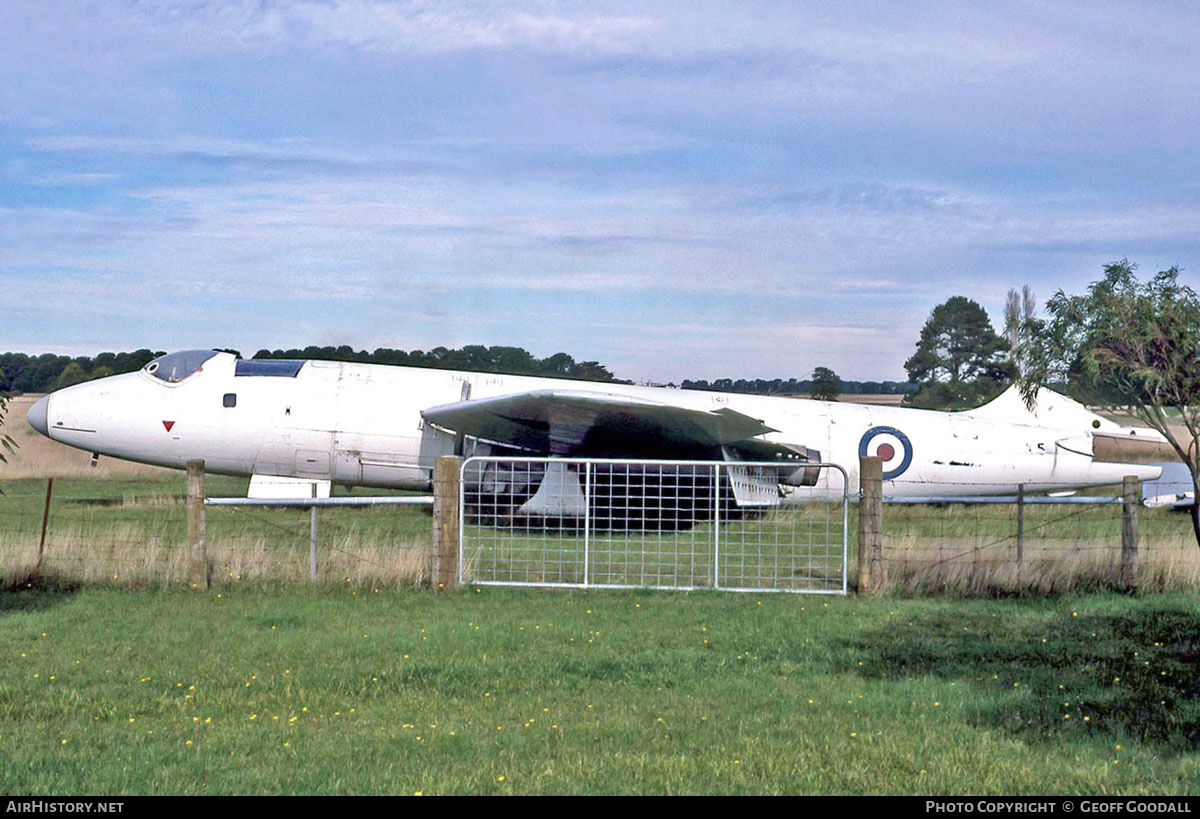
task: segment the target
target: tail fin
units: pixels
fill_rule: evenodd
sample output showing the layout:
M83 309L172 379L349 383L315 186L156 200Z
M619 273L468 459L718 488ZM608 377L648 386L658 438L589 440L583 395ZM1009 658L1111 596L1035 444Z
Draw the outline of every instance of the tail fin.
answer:
M1054 429L1069 430L1078 434L1086 432L1127 433L1129 428L1094 413L1081 404L1065 396L1044 387L1038 389L1032 407L1027 406L1017 386L1013 385L989 403L965 413L981 419L1011 423L1020 423Z

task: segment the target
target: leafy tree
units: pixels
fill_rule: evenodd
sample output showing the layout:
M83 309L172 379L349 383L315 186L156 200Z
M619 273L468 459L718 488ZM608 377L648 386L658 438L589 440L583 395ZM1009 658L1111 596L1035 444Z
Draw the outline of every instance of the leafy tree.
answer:
M0 432L0 463L7 463L7 457L6 453L12 453L16 445L15 441L6 433ZM8 408L8 393L0 390L0 429L4 428L3 427ZM4 375L2 370L0 370L0 379L3 379Z
M810 388L811 397L818 400L837 401L841 392L842 381L833 370L825 367L816 367L812 376L812 384Z
M1030 320L1026 329L1028 371L1022 374L1021 385L1026 401L1031 403L1039 384L1055 384L1071 388L1079 396L1118 405L1164 436L1180 458L1188 465L1197 499L1200 503L1200 296L1178 281L1179 268L1172 267L1143 282L1135 276L1136 265L1124 259L1104 266L1104 278L1091 284L1086 295L1068 297L1061 290L1046 305L1049 320ZM1200 505L1192 504L1191 515L1196 540L1200 546ZM1181 437L1171 425L1171 413L1177 413L1188 434Z
M1013 379L1013 364L1005 357L1009 343L996 333L986 313L977 302L957 295L934 308L921 333L916 352L905 364L911 382L921 387L912 395L911 402L917 406L936 407L977 405L995 396Z
M614 376L606 367L595 361L585 361L574 364L569 372L570 377L582 380L605 382L613 382L617 381Z
M80 363L76 361L72 361L62 372L55 383L55 388L59 389L81 383L88 380L88 374Z
M551 374L562 376L568 376L576 365L576 363L572 356L560 352L549 357L542 362L544 370Z
M573 378L585 380L612 382L618 381L607 368L595 361L576 362L572 357L564 353L558 353L546 359L539 359L520 347L468 345L458 349L450 349L440 346L428 351L414 350L409 352L384 348L376 349L372 354L365 351L354 351L350 346L280 350L259 350L253 357L257 359L321 359L407 366L465 370L469 371Z
M107 375L137 371L154 358L164 354L144 349L119 353L104 352L91 359L84 357L72 358L50 354L35 356L19 353L0 353L0 391L23 392L48 392L57 388L64 370L74 362L85 372L87 380L103 377Z

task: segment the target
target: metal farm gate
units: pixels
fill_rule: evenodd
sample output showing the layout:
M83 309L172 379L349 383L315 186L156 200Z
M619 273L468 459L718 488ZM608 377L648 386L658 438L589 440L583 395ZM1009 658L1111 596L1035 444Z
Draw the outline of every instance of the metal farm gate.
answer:
M848 482L844 468L831 464L801 464L806 475L797 487L780 485L781 469L794 473L798 466L766 462L665 461L553 458L471 457L462 462L460 488L459 572L461 582L471 584L595 588L723 589L731 591L845 594L847 590Z

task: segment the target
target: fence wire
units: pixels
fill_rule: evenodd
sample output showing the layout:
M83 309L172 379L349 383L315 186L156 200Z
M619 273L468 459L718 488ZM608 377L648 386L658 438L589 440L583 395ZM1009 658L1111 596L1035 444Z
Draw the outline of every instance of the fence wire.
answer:
M843 537L847 532L839 505L818 498L820 487L790 487L789 501L809 495L810 503L784 507L765 505L765 483L750 469L714 481L712 463L655 471L640 465L596 465L592 471L562 463L547 474L545 464L476 462L464 466L462 568L466 580L601 586L841 590ZM1071 588L1115 585L1120 567L1122 514L1121 503L1058 505L956 503L884 506L883 553L891 586L901 591L1053 592ZM146 585L184 583L188 567L183 476L177 482L56 479L40 572L71 582L114 582ZM432 520L424 509L381 508L322 508L318 513L318 562L322 581L361 584L419 583L429 575ZM301 509L209 508L207 542L216 582L307 580L311 514ZM1137 584L1142 588L1200 589L1200 555L1186 510L1138 508ZM37 564L46 494L45 480L0 480L0 581L13 585L31 575ZM1144 495L1160 495L1191 487L1147 484ZM216 479L214 493L234 495L246 487ZM852 550L858 510L852 503L847 515ZM750 503L739 507L734 498L734 480Z
M883 558L887 566L889 586L911 592L947 591L1052 593L1077 588L1117 586L1121 583L1123 507L1118 487L1086 497L1031 497L1026 503L950 501L923 504L887 503L884 510ZM1144 589L1193 588L1200 586L1200 554L1187 511L1136 506L1137 543L1135 583ZM1142 496L1151 496L1175 489L1155 482L1146 484Z
M847 510L844 472L832 465L809 465L810 472L823 471L826 486L832 480L834 500L800 485L792 494L810 492L812 503L780 506L778 465L673 461L619 461L582 459L470 458L463 463L460 566L463 581L474 583L613 588L633 587L842 593L846 591Z
M44 481L0 482L0 576L13 586L36 573L70 582L114 582L147 585L183 584L188 576L187 523L182 477L175 493L163 482L140 485L130 482L115 488L113 483L58 479L54 484L44 545L40 538L47 489ZM431 546L431 525L428 511L410 507L339 508L319 510L317 534L319 577L324 581L360 584L414 584L428 577ZM211 507L207 508L207 551L216 582L309 580L310 514L306 509Z

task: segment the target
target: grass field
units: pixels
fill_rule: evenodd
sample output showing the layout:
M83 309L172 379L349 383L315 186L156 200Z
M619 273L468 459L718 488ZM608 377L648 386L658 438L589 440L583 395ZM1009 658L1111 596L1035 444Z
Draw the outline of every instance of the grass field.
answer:
M185 522L181 473L115 464L88 472L84 453L46 453L35 439L0 475L0 567L8 576L0 596L0 791L6 794L887 793L942 794L1186 794L1200 789L1200 601L1187 594L1080 593L1108 585L1121 534L1118 509L1028 507L1026 561L1015 564L1012 510L1004 507L886 507L888 568L900 592L1020 593L1021 597L839 598L757 594L540 591L486 588L438 595L414 587L428 572L431 519L415 509L348 509L320 512L321 582L291 582L307 579L308 513L288 510L208 510L208 540L218 576L211 592L183 588ZM1144 588L1196 589L1200 563L1186 516L1146 510L1142 514ZM33 578L47 472L56 477L44 575ZM209 477L210 495L243 495L245 480ZM535 535L526 539L568 550L567 539ZM746 531L780 525L767 517ZM792 526L809 512L788 512Z
M0 789L9 794L861 793L984 794L1061 793L1115 794L1194 793L1199 785L1200 604L1190 596L1078 596L1049 600L886 600L684 593L473 590L454 594L293 584L212 590L35 589L0 594Z

